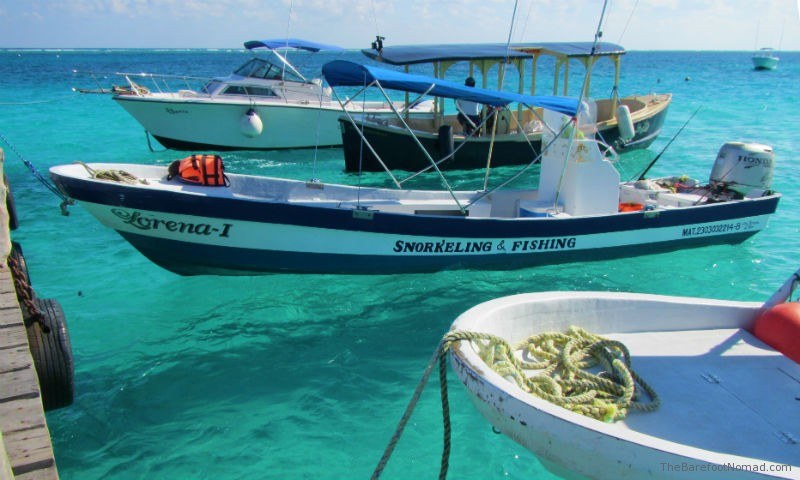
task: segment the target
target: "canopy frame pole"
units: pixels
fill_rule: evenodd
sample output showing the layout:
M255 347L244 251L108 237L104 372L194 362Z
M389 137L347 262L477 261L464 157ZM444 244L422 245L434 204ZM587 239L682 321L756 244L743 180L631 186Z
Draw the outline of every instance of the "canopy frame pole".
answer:
M607 6L608 6L608 0L604 0L603 6L595 35L591 52L589 56L585 73L583 88L581 90L575 116L567 124L573 123L573 127L570 133L570 143L567 149L566 156L557 187L553 204L553 207L557 209L566 172L575 142L576 135L580 126L579 122L584 101L589 96L589 80L592 74L592 70L596 59L599 55L597 49L602 33L601 29ZM566 59L568 64L569 57Z
M390 107L414 140L417 145L431 163L434 168L459 209L462 213L466 212L465 208L458 199L449 183L444 175L441 171L436 163L424 147L403 118L402 117L391 102L388 95L383 88L380 82L376 81L372 84L377 87L388 101L389 101ZM430 91L436 86L433 83L426 92Z
M544 153L560 136L566 129L570 123L568 122L563 125L561 129L546 146L543 144L540 152L531 162L521 168L520 171L513 175L503 182L490 190L485 190L477 194L467 205L467 207L471 206L495 191L499 190L518 178L541 159Z
M433 168L433 165L429 165L416 172L411 174L407 177L399 181L402 184L428 171ZM465 141L460 143L454 150L453 152L435 162L437 166L438 165L447 160L455 156L455 155L460 149L466 145ZM476 127L475 131L480 130L487 123L488 118L484 118ZM473 135L468 136L472 137Z
M309 82L301 73L297 71L293 65L285 58L279 53L276 50L272 49L273 54L277 56L283 63L286 66L295 74L302 78L304 82Z
M351 97L346 100L342 106L343 108L350 103L356 98L368 89L371 84L361 88Z
M490 115L487 116L487 119L491 117L495 117L492 127L489 149L487 156L487 160L485 172L483 190L487 190L488 186L489 176L491 168L491 162L496 135L497 125L499 122L500 117L498 114L498 109L492 107Z
M335 89L332 89L333 96L337 101L350 122L354 127L358 133L363 143L368 147L370 151L375 157L392 180L398 189L402 189L401 185L396 178L391 172L377 153L373 148L364 135L362 130L355 121L351 114L344 107ZM364 115L363 110L361 115Z
M621 57L618 55L614 55L612 59L614 66L615 71L614 82L612 93L612 111L615 112L619 104L619 91L620 71Z

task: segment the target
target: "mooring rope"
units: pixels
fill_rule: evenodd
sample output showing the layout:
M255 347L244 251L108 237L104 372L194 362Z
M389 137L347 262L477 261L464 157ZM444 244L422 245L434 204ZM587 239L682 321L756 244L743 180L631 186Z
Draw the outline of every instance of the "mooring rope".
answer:
M62 192L54 185L47 180L36 168L32 163L23 157L19 151L0 133L0 139L7 145L29 170L34 177L42 183L45 187L62 200L60 205L61 213L66 216L68 215L67 206L74 204L74 201Z
M439 362L439 377L443 422L443 448L440 467L439 480L444 480L448 473L451 444L451 426L447 382L446 354L455 342L467 340L475 345L482 360L499 374L528 392L562 407L602 421L611 422L625 417L630 409L648 412L656 410L661 405L657 394L631 367L629 351L622 343L592 334L579 327L570 327L566 333L546 332L528 337L512 347L502 338L491 334L467 331L451 331L446 334L435 350L371 478L377 480L385 468L410 418L429 379L435 364ZM637 385L650 397L650 402L643 402ZM603 369L597 373L590 373L588 369L599 366ZM539 370L537 374L530 376L525 372L531 370Z
M59 102L72 99L77 94L77 90L73 89L71 94L63 95L59 97L47 99L18 102L12 102L0 101L0 106L17 106L36 105Z

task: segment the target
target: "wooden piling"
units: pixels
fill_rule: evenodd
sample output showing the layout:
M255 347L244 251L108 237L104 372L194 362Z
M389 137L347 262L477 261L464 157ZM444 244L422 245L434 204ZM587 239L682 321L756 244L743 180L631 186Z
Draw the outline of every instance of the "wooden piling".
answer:
M58 475L50 436L45 417L37 375L29 347L27 335L11 272L7 265L7 259L11 248L9 224L9 213L6 207L6 186L0 182L0 276L0 433L0 480L47 480L58 479ZM0 148L0 177L2 177L4 154Z

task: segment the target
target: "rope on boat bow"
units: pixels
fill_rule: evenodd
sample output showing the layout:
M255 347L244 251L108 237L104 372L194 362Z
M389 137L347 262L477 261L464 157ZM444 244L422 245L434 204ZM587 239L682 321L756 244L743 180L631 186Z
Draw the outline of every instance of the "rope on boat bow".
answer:
M516 384L523 390L554 404L589 417L608 422L623 419L630 409L648 412L656 410L661 405L657 393L632 368L628 349L620 342L604 338L573 326L566 333L556 332L545 332L526 338L512 347L504 339L488 334L468 332L467 339L471 340L482 360L500 375ZM645 403L641 399L641 391L645 391L651 400ZM592 373L597 367L601 368L598 373Z
M106 180L131 184L148 184L149 182L145 179L139 179L135 176L123 170L115 170L111 169L105 170L97 170L93 169L83 162L78 161L77 163L83 166L91 176L93 179Z
M577 327L570 327L566 333L546 332L531 336L512 347L503 339L491 334L466 331L452 331L447 333L436 348L371 478L375 480L379 479L395 448L437 362L439 366L440 394L443 418L443 444L439 480L445 480L448 471L451 442L451 427L447 383L446 354L454 343L466 340L476 346L480 357L495 371L527 392L569 410L606 422L623 419L631 409L647 412L655 411L661 404L656 392L632 368L628 349L620 342L604 338ZM642 402L640 389L646 392L651 401ZM539 370L535 375L528 375L525 370ZM591 373L589 369L596 369L599 365L601 372ZM519 357L514 352L521 351Z

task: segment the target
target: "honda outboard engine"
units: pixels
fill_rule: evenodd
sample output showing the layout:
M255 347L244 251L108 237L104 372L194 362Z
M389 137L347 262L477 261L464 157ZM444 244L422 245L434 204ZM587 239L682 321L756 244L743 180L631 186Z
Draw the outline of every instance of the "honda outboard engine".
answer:
M770 189L773 176L774 162L774 155L772 147L762 144L738 142L727 142L720 149L710 175L709 184L723 184L729 189L737 192L744 196L756 197L761 196Z

